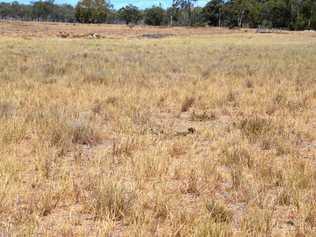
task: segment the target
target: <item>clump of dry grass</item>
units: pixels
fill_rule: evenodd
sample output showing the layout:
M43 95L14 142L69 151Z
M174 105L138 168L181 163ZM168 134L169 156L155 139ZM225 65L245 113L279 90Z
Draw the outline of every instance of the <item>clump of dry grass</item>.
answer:
M253 88L254 86L254 84L252 80L247 79L245 82L245 86L248 88Z
M50 61L43 63L38 67L41 71L45 78L46 77L58 75L56 76L63 76L61 75L65 74L66 67L64 67L56 60L57 61L54 60Z
M108 83L106 73L105 73L101 71L97 71L93 72L87 72L85 73L83 78L83 82L88 83L92 83L101 84Z
M193 105L195 101L195 98L193 97L186 97L181 106L181 112L187 112Z
M198 112L193 111L191 115L191 120L194 121L203 121L214 120L216 119L216 115L215 112L212 112L208 113L205 111L201 113L196 113Z
M188 175L188 177L182 188L182 192L185 193L196 195L198 196L200 194L199 189L198 181L198 176L195 170L193 168Z
M51 147L54 147L61 150L61 154L70 151L74 145L94 145L98 144L101 140L101 134L96 128L92 126L90 122L84 119L78 119L74 118L69 119L68 115L64 111L52 110L48 112L44 112L37 114L33 115L28 119L34 124L36 124L37 128L37 135L40 140L46 143Z
M279 205L284 206L288 206L292 204L295 205L294 200L295 200L295 196L296 196L295 190L292 189L292 190L285 189L281 191L278 197L277 201Z
M227 237L232 236L232 231L229 227L228 225L221 223L215 223L210 219L205 218L205 219L200 222L196 228L195 226L194 233L191 235L194 236L198 237L202 236L206 236L211 237L211 236L222 237Z
M215 223L227 223L231 222L232 218L232 213L222 204L220 204L214 201L211 201L206 204L206 208L208 211L211 217Z
M273 214L273 210L265 209L253 208L252 207L244 217L241 225L243 230L252 235L260 234L261 235L268 235L266 236L272 235L272 231L274 223L272 218Z
M169 149L168 152L171 157L179 157L186 154L186 146L184 144L178 143L173 144Z
M119 182L114 183L112 180L108 180L108 178L100 178L91 188L89 197L88 195L87 205L94 215L95 218L101 220L111 219L118 220L128 216L133 209L133 203L136 196L135 192L129 187Z
M93 145L97 144L101 142L101 136L99 132L97 132L95 128L94 128L90 125L81 121L75 121L71 127L71 131L72 143L76 144L85 145Z
M6 197L8 190L9 182L9 178L7 177L3 177L3 179L1 183L0 190L0 213L3 213L5 211L6 205Z
M0 102L0 119L5 118L3 119L7 119L11 117L12 117L12 114L13 116L15 111L15 107L12 103L8 102Z
M245 118L240 121L239 127L241 131L251 142L255 142L259 139L269 135L273 128L271 120L257 116L252 116L254 117L249 117Z
M40 194L40 195L35 208L38 213L39 216L46 216L50 215L55 208L56 208L59 203L61 198L62 198L59 193L54 193L54 191L50 190Z
M26 136L27 131L27 127L25 125L25 120L17 118L12 118L14 119L4 120L2 121L0 127L1 136L0 139L0 143L8 145L13 144L19 144Z
M112 147L112 153L113 157L128 156L132 156L133 152L137 150L138 149L140 145L135 138L131 137L129 137L125 140L118 140L114 139Z
M222 162L223 162L223 164L229 167L240 166L242 167L253 168L254 164L254 159L251 155L249 151L244 147L237 145L236 145L232 147L225 147L225 149L223 151L224 158Z

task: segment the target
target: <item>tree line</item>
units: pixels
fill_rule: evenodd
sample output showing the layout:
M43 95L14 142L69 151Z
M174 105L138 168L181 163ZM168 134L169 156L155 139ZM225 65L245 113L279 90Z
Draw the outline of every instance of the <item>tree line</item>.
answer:
M154 6L150 8L142 10L133 5L128 5L117 10L105 0L80 0L75 7L68 4L55 4L53 0L42 0L27 4L19 4L18 2L8 3L0 3L0 19L11 19L45 21L79 22L82 23L112 23L143 24L159 26L165 25L184 26L203 26L207 25L225 27L250 27L279 28L294 30L316 29L316 0L211 0L203 7L196 6L197 0L173 0L173 4L169 8L165 9L160 6Z
M55 4L53 0L49 0L47 1L37 1L30 4L21 4L17 2L7 3L4 2L0 3L0 19L12 19L34 21L51 21L72 22L76 21L74 8L72 5L66 4L59 5Z

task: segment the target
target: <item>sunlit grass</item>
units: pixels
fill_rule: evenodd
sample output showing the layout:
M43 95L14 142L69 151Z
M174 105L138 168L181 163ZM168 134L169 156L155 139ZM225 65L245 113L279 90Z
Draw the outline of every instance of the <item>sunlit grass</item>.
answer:
M251 33L235 33L168 37L156 40L135 38L103 39L98 40L45 38L0 38L0 232L21 235L99 236L103 235L126 236L294 236L300 233L313 237L316 226L315 197L316 183L315 163L316 151L316 80L316 37L303 33L263 35Z

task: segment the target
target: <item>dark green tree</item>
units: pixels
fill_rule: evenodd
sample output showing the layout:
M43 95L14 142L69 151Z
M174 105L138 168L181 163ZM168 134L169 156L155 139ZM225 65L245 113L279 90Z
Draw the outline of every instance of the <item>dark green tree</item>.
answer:
M314 0L303 0L301 6L300 14L303 19L304 19L305 27L305 28L310 29L316 29L316 1Z
M107 4L105 0L83 0L79 1L76 7L76 10L75 15L78 22L85 23L102 23L106 21L109 5Z
M144 20L145 24L150 25L159 26L163 24L165 17L165 11L162 7L154 6L153 7L146 9L144 13Z
M126 24L131 24L129 23L137 24L142 18L142 14L140 10L135 6L130 4L120 9L118 12L119 19L125 21Z
M104 0L81 0L75 8L70 5L65 4L61 5L55 4L53 0L39 0L30 4L21 4L17 2L7 3L0 3L0 19L16 19L25 20L78 22L87 23L119 23L123 21L127 23L137 23L142 20L145 24L152 25L175 25L186 26L205 25L233 27L264 27L281 28L293 30L303 30L316 29L316 0L210 0L203 8L195 6L196 0L173 0L172 6L166 9L159 7L153 7L145 10L144 14L136 7L132 5L128 5L116 11Z
M220 26L222 25L223 13L224 5L224 1L222 0L213 0L209 2L208 2L204 8L203 9L203 15L205 20L209 25L216 26Z
M54 10L54 2L53 0L49 0L47 1L38 1L33 3L32 14L35 19L40 20L46 20L44 21L50 20L53 18Z
M177 14L177 20L180 25L193 25L193 21L194 15L193 17L194 12L193 11L194 7L194 3L198 2L196 1L198 0L173 0L172 8L174 9L174 13Z

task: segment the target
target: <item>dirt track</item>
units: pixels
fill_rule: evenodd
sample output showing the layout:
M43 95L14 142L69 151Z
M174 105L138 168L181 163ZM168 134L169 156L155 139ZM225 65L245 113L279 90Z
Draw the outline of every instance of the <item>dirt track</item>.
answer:
M236 29L232 30L207 27L190 28L186 27L160 27L140 26L130 27L123 25L106 25L100 24L94 25L82 24L78 27L79 24L73 23L50 23L46 22L41 23L35 22L7 21L0 21L0 36L39 37L51 37L74 38L83 38L87 37L96 38L102 38L143 37L154 36L151 38L156 38L160 36L183 35L181 36L190 35L202 35L228 33L238 33L248 31L254 31L252 30L242 30Z

